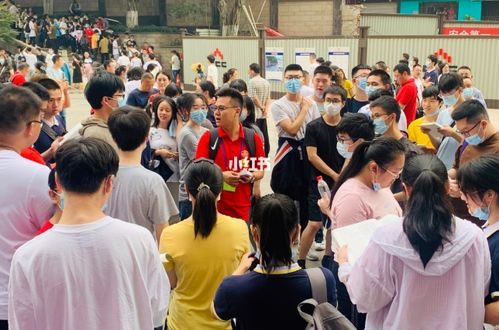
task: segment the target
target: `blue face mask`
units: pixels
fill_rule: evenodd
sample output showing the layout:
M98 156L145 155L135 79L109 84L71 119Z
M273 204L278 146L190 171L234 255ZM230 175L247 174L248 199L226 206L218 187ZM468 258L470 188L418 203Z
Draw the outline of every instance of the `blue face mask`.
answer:
M425 117L432 117L438 115L440 113L440 109L435 110L434 112L430 113L425 113Z
M300 80L296 79L290 79L286 81L285 86L286 90L291 94L297 94L299 91L301 87L301 83Z
M195 110L191 111L190 117L196 124L200 125L205 121L207 116L207 112L203 109L198 109L200 110Z
M374 129L375 133L381 135L385 133L388 129L389 128L383 118L376 118L378 119L374 119L373 123L374 125Z
M243 122L246 120L247 116L243 111L241 111L240 116L240 121Z
M377 192L381 190L382 189L380 183L376 182L373 182L372 185L373 190Z
M471 88L466 88L464 89L462 94L465 99L471 99L473 95L473 89Z
M336 147L338 152L342 157L346 159L350 159L352 156L353 152L349 152L348 149L348 148L344 143L338 142L337 141Z
M456 96L454 95L450 95L448 96L442 96L443 101L446 106L452 106L456 104L458 100Z
M483 221L487 221L489 219L490 215L490 211L489 207L479 207L477 208L471 212L471 215Z
M124 97L122 98L118 101L118 107L122 107L126 105L126 101Z
M365 91L365 92L368 97L372 95L377 89L376 87L372 86L366 86Z
M58 193L55 191L53 192L59 197L59 201L58 205L61 210L65 209L64 208L65 201L64 196L64 194L62 193Z
M364 91L366 90L367 86L367 78L360 78L359 81L358 88Z
M465 141L470 145L478 145L483 142L484 139L481 137L480 137L478 133L476 134L475 134L465 138Z

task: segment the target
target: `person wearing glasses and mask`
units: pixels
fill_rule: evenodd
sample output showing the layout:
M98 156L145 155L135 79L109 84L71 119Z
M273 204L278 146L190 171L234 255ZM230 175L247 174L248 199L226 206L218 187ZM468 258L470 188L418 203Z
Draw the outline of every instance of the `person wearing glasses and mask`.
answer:
M123 82L118 76L103 71L94 74L87 84L84 92L85 96L93 111L92 115L85 119L68 132L65 136L63 142L72 139L80 137L94 137L103 140L108 143L116 150L118 149L114 141L108 128L107 122L110 115L113 110L125 105L124 91L125 87Z
M486 110L478 100L469 100L460 105L452 114L452 118L456 124L456 132L464 137L464 141L457 151L455 161L453 168L449 170L449 176L451 185L450 190L450 194L454 208L454 212L458 217L472 221L478 224L480 223L476 218L469 214L469 211L464 202L460 199L461 193L457 185L456 178L456 174L460 167L472 160L476 159L483 155L492 154L499 154L499 132L491 122Z
M223 187L218 207L219 213L248 221L250 213L252 184L263 178L266 164L261 161L265 159L262 138L252 130L242 126L240 116L244 106L244 99L240 92L232 88L223 88L217 94L216 106L214 113L217 126L216 131L205 132L199 140L195 158L205 158L212 159L223 171ZM253 134L252 144L255 150L251 150L249 140ZM199 113L206 119L207 112L203 111ZM216 139L211 139L211 134L216 134ZM251 158L256 158L255 162L251 162Z
M348 112L357 113L361 108L369 103L368 99L368 95L366 94L367 80L369 75L372 70L370 66L363 64L359 64L352 69L352 81L355 87L355 93L353 97L348 99L346 104L343 110L342 109L342 114Z
M320 117L320 113L316 104L310 99L303 96L300 91L304 81L304 77L302 67L297 64L290 64L285 69L284 73L286 94L271 105L271 114L277 127L278 137L278 148L274 162L274 166L271 179L271 187L274 192L286 195L300 204L300 224L304 229L308 222L309 218L307 210L308 189L309 185L308 164L306 149L304 142L307 124Z
M0 224L0 284L0 329L8 329L8 310L7 312L9 274L13 255L17 248L33 238L44 222L53 215L53 205L47 193L47 184L50 171L48 167L21 157L20 152L31 146L37 139L40 133L43 115L41 111L42 104L40 98L27 88L10 86L3 88L0 92L0 169L0 180L2 184L0 191L0 215L2 220Z
M402 210L389 188L399 177L404 167L405 157L405 149L402 143L391 137L381 137L371 141L362 142L357 146L349 163L343 171L333 187L331 193L332 203L328 200L323 198L319 200L319 205L323 213L328 215L332 222L332 230L374 218L379 219L389 214L402 216ZM351 317L352 313L352 305L345 286L337 280L338 298L338 309L344 316ZM363 330L364 315L359 318L358 328ZM333 267L336 271L337 277L337 268Z

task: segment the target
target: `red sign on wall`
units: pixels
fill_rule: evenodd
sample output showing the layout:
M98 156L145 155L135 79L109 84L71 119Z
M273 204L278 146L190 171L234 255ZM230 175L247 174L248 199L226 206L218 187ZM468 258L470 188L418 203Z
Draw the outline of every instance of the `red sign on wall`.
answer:
M481 36L494 35L499 35L499 27L444 27L443 30L443 34L446 35L469 36L478 36L483 35Z

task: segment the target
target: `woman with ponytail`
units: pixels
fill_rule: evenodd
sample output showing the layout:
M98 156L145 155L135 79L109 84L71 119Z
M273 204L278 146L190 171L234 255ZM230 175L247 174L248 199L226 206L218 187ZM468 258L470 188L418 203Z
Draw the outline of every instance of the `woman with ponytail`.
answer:
M225 278L217 291L213 305L213 313L222 320L236 319L237 329L305 329L307 323L298 315L297 307L300 302L312 297L311 286L306 272L293 261L292 252L292 244L299 238L300 227L298 221L298 212L292 199L282 194L271 194L263 197L256 202L252 217L251 234L258 248L258 257L246 255L238 268L231 277ZM326 281L328 303L336 305L336 293L334 277L329 270L322 268ZM259 262L253 270L249 271L251 264Z
M484 297L488 291L488 285L490 277L490 257L485 237L479 228L470 222L453 217L448 198L449 185L446 167L435 155L419 155L409 159L404 166L402 180L406 193L409 197L405 214L400 221L395 221L377 229L371 238L363 255L351 266L348 262L348 247L341 247L337 253L340 280L346 284L352 301L356 304L359 311L367 313L366 329L482 329L484 318Z
M223 186L223 179L221 169L210 160L201 158L192 162L187 168L184 175L185 187L193 206L192 217L164 229L160 241L160 251L165 257L165 266L172 288L172 293L167 320L168 329L231 329L230 322L215 319L210 310L210 306L218 286L224 277L233 273L244 254L249 252L250 247L247 226L244 221L226 216L217 212L216 203Z

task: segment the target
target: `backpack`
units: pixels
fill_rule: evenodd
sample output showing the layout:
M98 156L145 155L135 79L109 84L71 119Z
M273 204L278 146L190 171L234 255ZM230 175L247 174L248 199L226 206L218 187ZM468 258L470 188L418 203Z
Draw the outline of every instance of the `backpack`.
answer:
M210 130L210 141L209 146L210 160L214 160L218 150L220 144L219 143L218 128L213 128L215 129ZM243 127L245 136L245 143L248 149L250 157L255 157L256 148L254 138L254 130L249 128Z
M325 276L320 268L304 269L306 270L311 285L313 298L302 301L297 308L300 315L307 323L305 330L356 330L355 326L331 304L327 302L327 289ZM302 310L305 305L313 305L312 315Z
M29 33L30 33L31 30L29 25L29 21L27 22L26 23L24 27L24 32Z

